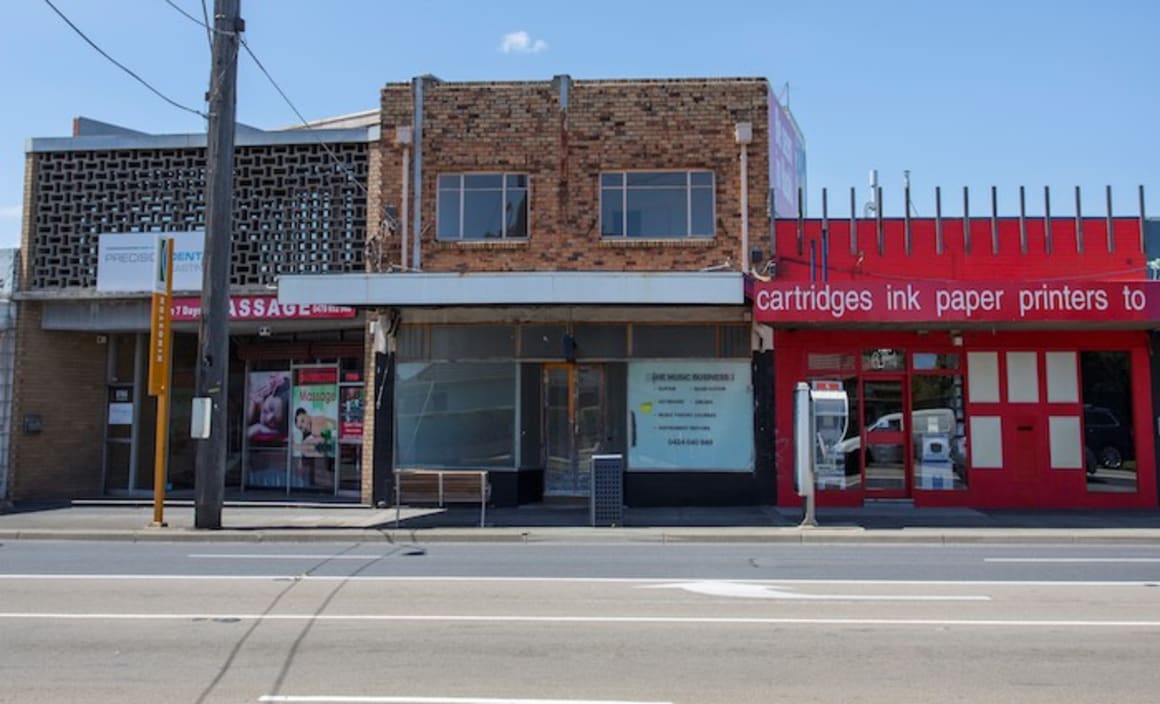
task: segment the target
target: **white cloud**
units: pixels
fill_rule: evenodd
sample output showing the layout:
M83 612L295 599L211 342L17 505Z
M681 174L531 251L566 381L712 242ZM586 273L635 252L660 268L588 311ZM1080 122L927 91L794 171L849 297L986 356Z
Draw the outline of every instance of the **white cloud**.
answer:
M22 206L0 206L0 219L19 219L22 215Z
M499 50L503 53L539 53L545 51L548 47L547 43L541 39L535 39L534 41L526 31L520 30L504 35Z

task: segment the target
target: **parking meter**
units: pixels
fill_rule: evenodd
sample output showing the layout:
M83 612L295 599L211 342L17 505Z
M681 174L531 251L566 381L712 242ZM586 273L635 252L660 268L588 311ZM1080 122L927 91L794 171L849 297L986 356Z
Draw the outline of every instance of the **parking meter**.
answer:
M841 381L814 381L811 385L810 394L813 419L813 429L816 481L823 486L830 483L835 483L839 486L844 486L845 474L845 459L838 450L847 433L849 421L849 399Z

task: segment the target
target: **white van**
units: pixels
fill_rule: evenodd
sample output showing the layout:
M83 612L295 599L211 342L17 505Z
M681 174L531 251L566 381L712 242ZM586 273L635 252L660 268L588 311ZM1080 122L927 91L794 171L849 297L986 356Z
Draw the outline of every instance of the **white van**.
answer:
M924 435L933 434L941 434L950 439L956 436L956 421L953 409L946 408L916 410L910 414L912 443L915 450L921 447ZM888 413L878 418L866 428L865 432L872 433L876 431L895 432L902 432L902 413ZM878 445L871 443L868 452L867 461L898 462L896 445ZM838 454L847 455L861 450L861 434L843 440L836 448Z

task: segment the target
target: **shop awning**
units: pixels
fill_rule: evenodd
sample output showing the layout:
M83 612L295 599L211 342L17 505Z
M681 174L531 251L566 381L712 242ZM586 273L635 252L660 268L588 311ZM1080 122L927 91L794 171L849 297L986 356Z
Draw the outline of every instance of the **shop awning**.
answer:
M492 273L412 273L279 276L278 299L281 304L364 306L544 305L745 305L742 274L735 272L514 272Z

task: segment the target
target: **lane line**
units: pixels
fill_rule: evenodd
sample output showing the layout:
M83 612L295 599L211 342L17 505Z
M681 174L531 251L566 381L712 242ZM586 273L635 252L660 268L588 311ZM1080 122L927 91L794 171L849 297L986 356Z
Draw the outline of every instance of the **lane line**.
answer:
M341 614L149 613L0 612L0 620L156 621L250 621L383 622L448 623L545 624L726 625L839 626L936 626L1046 628L1129 628L1160 629L1160 620L1041 620L855 618L667 617L627 616L515 616L487 615Z
M639 589L677 589L709 596L744 599L819 601L823 600L842 601L991 601L991 597L983 595L855 595L833 594L811 594L772 588L766 585L744 582L699 581L692 582L640 585Z
M386 554L240 554L218 553L193 553L186 556L193 559L236 559L259 560L275 560L279 559L296 560L373 560L384 559L391 556Z
M655 702L616 700L540 699L458 697L416 697L394 696L301 695L264 695L259 698L259 702L273 702L297 704L325 703L342 704L672 704L672 702Z
M1034 564L1057 563L1094 563L1107 564L1124 563L1128 564L1143 563L1160 563L1160 557L1123 557L1107 558L1077 557L1073 558L1067 557L993 557L991 558L984 558L984 562L993 563L1025 563Z
M278 575L132 574L84 574L15 573L0 575L0 580L148 581L152 580L253 581L284 581L288 579L328 582L470 583L625 584L660 584L695 580L710 583L722 583L743 581L737 578L728 578L699 580L687 577L645 578L525 577L459 576L437 576L309 575L290 573ZM743 579L746 583L772 585L854 585L877 586L972 586L1149 587L1160 586L1160 574L1153 580L898 580L872 579Z

